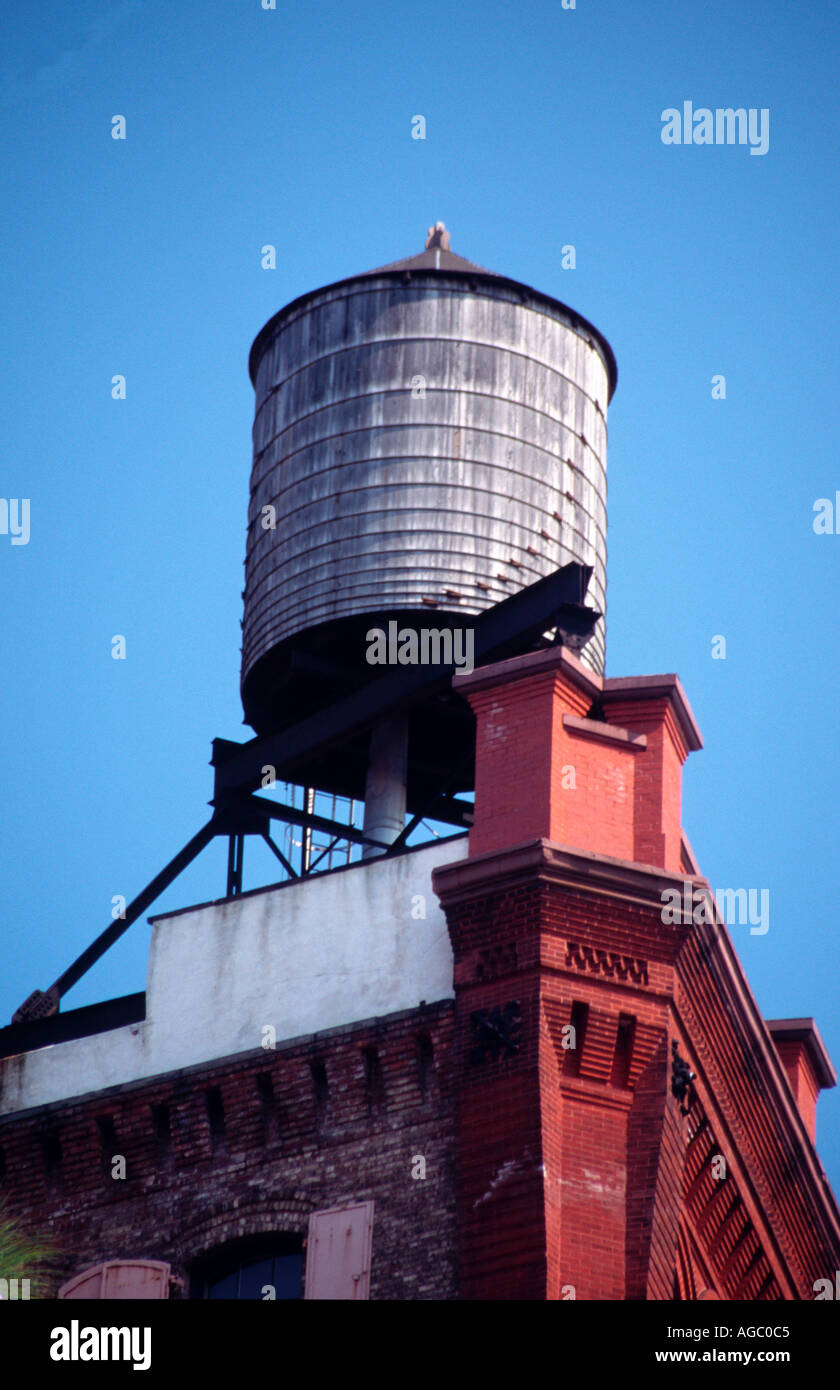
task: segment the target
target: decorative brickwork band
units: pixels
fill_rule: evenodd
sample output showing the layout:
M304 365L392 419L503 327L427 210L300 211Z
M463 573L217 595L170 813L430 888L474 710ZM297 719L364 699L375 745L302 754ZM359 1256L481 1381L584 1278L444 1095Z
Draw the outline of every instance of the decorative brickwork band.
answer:
M600 950L570 942L567 945L565 965L595 974L600 974L609 979L616 978L646 985L648 981L648 973L647 962L619 955L614 952Z

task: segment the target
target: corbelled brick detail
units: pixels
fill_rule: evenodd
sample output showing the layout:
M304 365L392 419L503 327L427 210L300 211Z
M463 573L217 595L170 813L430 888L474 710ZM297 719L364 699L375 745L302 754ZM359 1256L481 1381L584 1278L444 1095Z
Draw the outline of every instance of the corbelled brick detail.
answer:
M6 1117L0 1123L0 1140L7 1162L0 1192L31 1229L44 1228L65 1252L55 1284L104 1259L141 1257L166 1260L186 1285L192 1260L235 1238L285 1230L305 1236L311 1211L373 1198L375 1204L371 1299L451 1299L457 1296L451 1076L452 1003L446 1002L320 1034L87 1096ZM103 1158L100 1119L113 1122L113 1152L126 1158L126 1178L115 1180ZM369 1096L363 1049L376 1047L381 1066L381 1096ZM219 1091L224 1133L213 1134L208 1118L207 1093ZM48 1182L42 1146L46 1137L58 1138L61 1158ZM313 1062L324 1067L330 1098L320 1107L313 1082ZM413 1159L425 1159L426 1178L412 1178ZM168 1139L160 1107L167 1107L170 1124Z

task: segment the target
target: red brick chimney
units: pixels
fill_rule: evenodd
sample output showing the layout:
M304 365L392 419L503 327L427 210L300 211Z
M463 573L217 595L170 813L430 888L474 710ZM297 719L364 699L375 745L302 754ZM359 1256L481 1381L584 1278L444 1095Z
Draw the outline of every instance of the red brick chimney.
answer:
M702 748L702 740L678 678L674 675L602 680L564 648L555 648L455 676L454 687L469 700L477 719L475 820L470 839L470 854L479 854L540 836L590 852L681 871L681 769L689 751Z

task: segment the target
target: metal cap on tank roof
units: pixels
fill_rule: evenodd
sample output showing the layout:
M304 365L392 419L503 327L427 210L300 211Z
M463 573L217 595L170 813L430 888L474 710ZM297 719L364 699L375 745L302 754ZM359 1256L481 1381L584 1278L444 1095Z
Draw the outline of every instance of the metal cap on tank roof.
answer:
M388 620L457 625L574 559L594 568L586 601L604 614L606 595L606 411L617 381L611 346L591 324L558 300L452 253L445 225L437 222L420 254L310 291L291 302L265 325L252 346L249 363L256 398L244 599L242 693L246 719L260 734L283 728L379 672L365 663L367 630ZM604 672L605 635L602 621L581 657L597 672Z

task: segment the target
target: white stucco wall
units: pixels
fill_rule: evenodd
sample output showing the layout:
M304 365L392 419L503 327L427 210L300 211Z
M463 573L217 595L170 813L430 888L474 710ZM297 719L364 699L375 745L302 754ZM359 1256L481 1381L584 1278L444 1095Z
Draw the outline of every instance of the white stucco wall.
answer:
M466 856L466 837L392 859L374 860L349 870L155 919L147 973L147 1014L146 1021L0 1061L0 1113L8 1113L260 1047L263 1026L273 1026L279 1041L453 996L453 964L446 922L431 886L431 869ZM426 917L413 915L423 898Z

